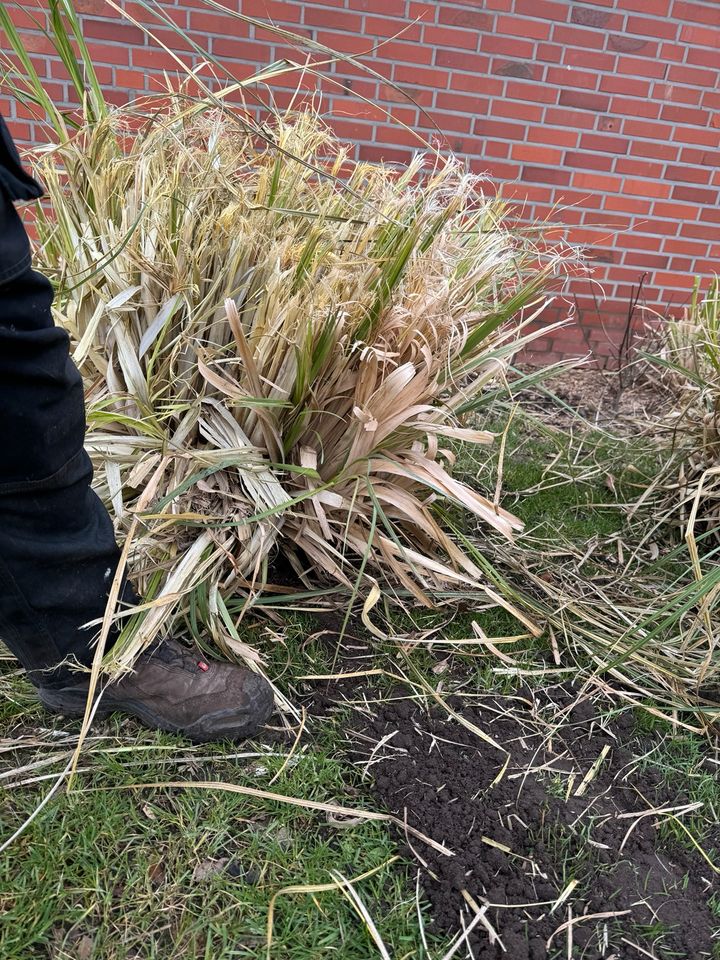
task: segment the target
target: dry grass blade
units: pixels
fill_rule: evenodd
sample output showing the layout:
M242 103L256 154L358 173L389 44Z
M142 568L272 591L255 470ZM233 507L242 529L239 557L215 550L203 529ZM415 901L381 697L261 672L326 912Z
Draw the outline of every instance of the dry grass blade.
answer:
M260 789L224 782L190 781L169 781L165 782L131 784L109 788L87 788L92 790L129 789L149 789L168 788L212 790L219 790L277 802L331 813L339 816L369 820L391 822L402 831L412 835L445 856L455 856L453 851L390 814L345 807L340 805L296 798Z
M273 937L275 907L278 897L297 894L311 894L336 891L350 893L354 885L378 873L400 858L395 855L383 863L351 879L346 878L339 874L332 882L321 884L297 884L284 887L274 893L268 905L266 958L270 960ZM380 940L382 945L381 954L387 957L387 950ZM377 934L376 929L370 918L371 928ZM363 917L367 924L367 919Z

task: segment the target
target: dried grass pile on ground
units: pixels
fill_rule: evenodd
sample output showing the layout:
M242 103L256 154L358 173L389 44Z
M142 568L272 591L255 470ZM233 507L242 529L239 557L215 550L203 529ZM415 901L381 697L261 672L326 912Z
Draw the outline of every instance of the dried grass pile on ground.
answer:
M478 181L455 159L419 158L403 173L353 161L316 114L306 111L257 123L245 109L225 105L225 92L195 100L182 90L157 101L112 111L96 96L88 97L81 127L71 136L57 119L57 142L37 158L36 171L47 187L50 210L38 209L38 265L56 281L56 319L67 329L88 388L89 446L97 466L97 487L124 533L140 510L142 535L131 537L130 565L149 606L133 616L113 652L114 664L125 665L162 630L181 615L197 637L207 631L223 652L253 656L238 635L225 598L242 594L250 604L268 576L268 561L282 552L309 588L333 582L373 603L384 589L403 588L417 603L430 604L433 589L483 582L483 573L443 528L442 511L449 506L469 511L507 537L522 525L498 504L452 477L452 442L489 443L493 435L463 425L489 381L499 376L521 337L505 323L538 301L553 257L542 268L528 238L506 229L502 203L484 197Z

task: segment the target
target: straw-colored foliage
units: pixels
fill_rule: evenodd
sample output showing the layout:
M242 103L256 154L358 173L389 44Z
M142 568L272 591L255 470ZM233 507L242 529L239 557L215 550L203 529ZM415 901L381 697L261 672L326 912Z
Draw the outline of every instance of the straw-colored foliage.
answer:
M696 285L691 305L681 320L668 319L664 327L664 344L659 354L651 359L661 370L671 398L668 409L657 426L670 436L675 455L670 462L671 475L660 478L660 486L667 491L666 504L672 515L689 532L696 527L712 539L717 539L720 520L720 282L716 277L703 296Z
M242 652L222 598L243 590L250 599L267 578L268 564L280 551L309 586L331 581L370 596L381 586L398 584L426 605L433 589L483 580L480 571L444 530L435 505L454 504L509 537L521 524L494 501L452 478L453 442L489 443L493 436L460 423L515 347L505 322L536 300L543 281L528 243L502 226L502 204L485 197L457 160L433 158L432 170L420 158L402 173L352 161L312 112L270 120L258 131L240 108L231 111L218 98L197 102L181 95L130 110L104 112L39 156L36 170L46 186L51 208L38 211L39 265L57 281L56 318L72 335L72 354L88 385L89 448L95 457L98 489L122 530L151 476L159 493L144 515L143 534L132 546L130 566L152 608L133 618L116 656L125 664L163 628L179 605L195 624L200 619L221 647Z

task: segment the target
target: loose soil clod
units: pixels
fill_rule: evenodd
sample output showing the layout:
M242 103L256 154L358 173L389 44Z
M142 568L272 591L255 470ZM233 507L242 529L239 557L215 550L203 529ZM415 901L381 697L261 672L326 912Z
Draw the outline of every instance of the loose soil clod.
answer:
M423 848L422 882L438 927L446 933L467 928L474 916L472 902L483 909L489 925L478 923L468 937L472 954L461 948L457 954L481 960L540 960L571 957L586 960L615 957L708 958L713 955L713 919L709 903L718 876L700 854L666 835L658 826L672 813L682 819L687 798L641 757L654 747L636 736L634 719L628 712L603 721L591 702L583 702L571 688L556 688L549 691L525 691L513 697L485 697L474 707L451 697L453 708L505 746L510 756L494 750L437 706L428 711L401 697L378 706L374 719L363 716L353 747L357 760L372 773L378 797L395 815L446 844L457 853L452 859ZM720 830L712 845L720 847ZM492 942L491 928L501 940Z

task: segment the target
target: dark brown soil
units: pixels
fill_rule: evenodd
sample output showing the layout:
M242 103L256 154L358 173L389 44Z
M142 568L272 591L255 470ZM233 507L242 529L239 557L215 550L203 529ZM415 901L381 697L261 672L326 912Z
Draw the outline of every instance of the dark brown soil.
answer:
M578 700L575 690L558 687L548 691L525 691L513 697L484 697L468 707L466 699L450 698L456 711L510 751L508 758L437 706L427 711L398 692L398 697L362 713L352 746L353 758L372 775L379 800L387 809L455 852L450 858L414 840L405 852L425 862L421 879L439 931L455 934L476 916L462 890L487 911L486 918L499 936L505 951L479 923L455 956L486 960L513 960L643 958L696 960L713 956L713 918L709 904L717 879L707 862L669 832L667 816L646 811L688 802L681 783L667 783L656 769L638 758L658 745L635 737L635 721L628 712L601 721L596 704ZM609 747L595 777L581 790L581 783L605 749ZM578 882L566 900L553 909L553 905L572 880ZM720 829L708 845L715 858L720 847Z
M583 421L596 427L608 429L617 435L636 435L641 428L646 429L657 413L658 403L662 401L664 390L656 377L644 376L629 382L623 382L617 372L600 371L589 366L579 366L555 375L537 387L528 388L517 395L522 401L525 410L561 429L581 429Z

